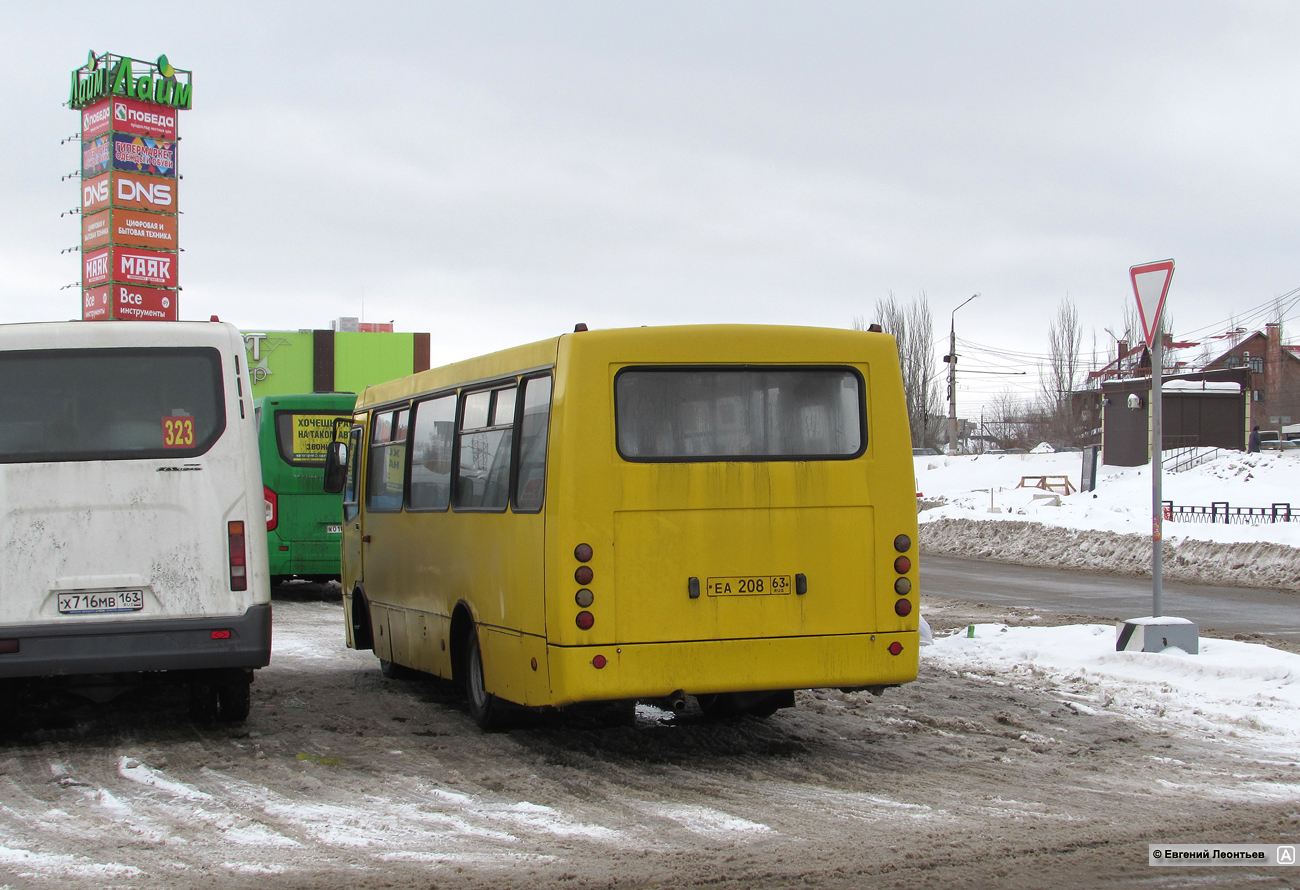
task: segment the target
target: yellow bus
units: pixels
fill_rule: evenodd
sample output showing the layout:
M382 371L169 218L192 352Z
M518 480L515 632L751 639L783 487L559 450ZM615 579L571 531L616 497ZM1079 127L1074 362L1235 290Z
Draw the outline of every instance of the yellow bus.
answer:
M794 704L794 689L884 687L916 679L918 640L917 526L910 439L895 340L885 333L799 327L704 325L576 332L368 387L358 400L348 442L331 446L326 486L343 494L342 574L348 647L374 650L386 675L406 668L454 680L465 688L473 717L486 730L508 724L514 706L561 706L582 702L656 700L680 710L691 694L706 712L766 714Z

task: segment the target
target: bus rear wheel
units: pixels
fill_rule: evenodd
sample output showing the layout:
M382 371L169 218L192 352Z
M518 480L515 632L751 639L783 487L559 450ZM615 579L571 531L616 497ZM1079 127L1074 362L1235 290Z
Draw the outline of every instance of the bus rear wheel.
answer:
M465 650L466 675L465 686L471 715L481 729L488 732L502 731L509 728L510 722L508 711L509 705L485 689L482 655L476 630L471 629L467 636Z
M200 723L241 723L247 719L251 708L250 681L240 678L227 682L196 681L189 684L189 711L191 719Z
M381 674L387 679L402 679L408 677L408 670L403 666L380 658L380 666Z

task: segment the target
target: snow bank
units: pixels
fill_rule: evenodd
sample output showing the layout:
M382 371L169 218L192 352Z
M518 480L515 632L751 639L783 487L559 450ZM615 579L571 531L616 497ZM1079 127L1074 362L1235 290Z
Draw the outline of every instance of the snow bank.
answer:
M1151 542L1148 536L1052 526L1037 522L1007 521L998 522L963 519L943 519L922 524L920 534L921 554L942 555L1026 565L1149 577L1151 573ZM1300 548L1260 542L1223 543L1185 539L1164 542L1162 574L1166 579L1208 585L1275 588L1300 592Z
M922 653L923 662L960 672L987 676L1003 682L1012 677L1030 676L1047 681L1066 704L1085 714L1092 708L1108 709L1161 729L1174 725L1201 736L1228 743L1268 749L1289 759L1300 756L1300 656L1261 645L1202 637L1200 654L1192 656L1171 648L1161 653L1115 652L1115 627L1104 625L1076 625L1057 627L1009 627L998 624L979 624L972 639L964 631L938 639ZM1292 786L1288 796L1300 796L1300 789Z
M1027 479L1031 487L1041 477L1065 477L1077 489L1083 464L1079 453L921 457L914 460L921 501L920 552L1005 562L1142 576L1150 574L1151 479L1148 467L1126 468L1099 466L1096 492L1067 494L1019 485ZM1196 583L1300 590L1300 522L1253 525L1164 522L1164 573L1170 579ZM1279 452L1254 454L1228 452L1197 468L1162 477L1164 499L1182 505L1208 506L1217 501L1235 506L1268 507L1276 503L1291 503L1300 521L1300 454Z

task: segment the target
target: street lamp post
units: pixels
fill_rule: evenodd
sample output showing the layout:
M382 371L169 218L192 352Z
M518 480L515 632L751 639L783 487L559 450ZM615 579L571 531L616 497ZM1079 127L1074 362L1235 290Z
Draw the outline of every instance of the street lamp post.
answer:
M950 319L950 347L949 354L944 357L944 361L949 363L949 382L948 454L957 453L958 428L955 401L956 389L956 377L957 355L955 349L955 312L981 295L977 292L953 310Z

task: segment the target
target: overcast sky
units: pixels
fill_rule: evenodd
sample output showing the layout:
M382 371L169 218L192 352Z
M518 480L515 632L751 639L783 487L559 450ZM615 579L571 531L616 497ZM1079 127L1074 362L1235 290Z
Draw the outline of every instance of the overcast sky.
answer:
M218 315L247 329L313 329L345 314L431 333L435 364L547 337L584 322L592 327L717 322L849 326L891 293L906 301L926 293L944 353L951 310L975 292L983 295L956 314L964 368L1008 366L987 351L1045 354L1049 319L1066 297L1079 307L1089 353L1094 329L1103 353L1131 300L1128 266L1173 256L1178 264L1168 304L1177 334L1196 338L1225 329L1231 315L1260 327L1270 302L1300 286L1300 185L1294 176L1300 144L1300 5L1289 3L426 3L183 4L154 7L3 1L4 163L0 165L0 321L78 317L79 255L59 251L79 243L77 185L59 178L78 169L77 114L64 106L69 74L92 48L150 60L161 54L194 73L194 109L181 115L181 316ZM958 395L962 415L1005 386L1032 386L1033 377L968 376Z

